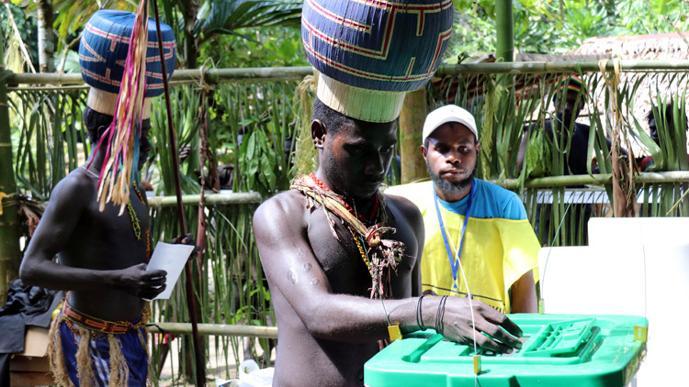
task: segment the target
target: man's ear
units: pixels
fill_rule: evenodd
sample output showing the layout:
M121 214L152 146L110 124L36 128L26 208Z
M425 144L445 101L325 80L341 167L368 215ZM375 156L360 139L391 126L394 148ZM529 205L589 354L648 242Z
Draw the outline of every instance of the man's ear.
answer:
M311 124L311 132L312 138L314 145L317 149L322 149L324 144L327 133L327 130L324 124L318 119L314 119Z
M423 158L425 159L427 155L427 148L423 145L422 144L419 148L420 151Z

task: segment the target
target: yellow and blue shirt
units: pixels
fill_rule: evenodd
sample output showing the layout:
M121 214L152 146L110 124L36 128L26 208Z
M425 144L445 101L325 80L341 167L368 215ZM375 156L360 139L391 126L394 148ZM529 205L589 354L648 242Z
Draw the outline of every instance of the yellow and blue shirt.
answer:
M516 194L497 185L480 179L473 179L470 214L465 233L460 263L466 275L466 281L459 270L455 286L451 266L436 210L436 199L450 247L455 258L460 240L465 217L469 204L470 194L458 202L447 202L435 196L432 181L404 185L389 188L386 193L405 197L413 202L420 210L423 216L425 229L425 241L421 265L423 292L430 291L436 294L466 296L470 289L474 298L484 302L502 312L510 313L509 287L527 272L533 271L535 282L538 278L537 269L540 244L528 219L523 204Z

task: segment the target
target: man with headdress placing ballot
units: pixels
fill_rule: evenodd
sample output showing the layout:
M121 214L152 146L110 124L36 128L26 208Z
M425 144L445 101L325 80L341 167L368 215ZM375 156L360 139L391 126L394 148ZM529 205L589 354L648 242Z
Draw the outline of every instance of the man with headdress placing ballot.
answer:
M150 99L164 92L155 22L149 19L144 0L136 13L103 10L96 12L84 28L79 50L83 79L90 87L84 120L92 145L92 151L86 164L74 170L56 185L41 221L26 251L20 270L20 276L24 281L48 288L68 290L65 300L51 327L49 351L52 372L58 385L91 386L145 386L147 378L148 361L144 326L148 312L147 302L165 289L166 271L145 271L151 252L150 220L145 196L139 185L139 169L149 149L147 135L150 124ZM164 55L169 76L174 68L175 54L174 34L169 26L161 25Z
M436 70L451 34L453 11L452 1L377 1L305 0L302 13L302 41L309 60L319 73L311 127L313 142L318 151L318 169L313 173L297 178L290 189L265 201L254 214L254 229L263 267L268 280L279 327L274 386L355 386L363 384L363 365L388 340L395 340L405 332L433 327L448 339L465 342L475 339L478 345L499 352L508 352L521 344L517 338L522 332L508 318L481 302L464 298L428 296L420 299L419 259L423 245L423 221L418 209L406 199L381 193L379 189L388 168L396 141L396 124L406 91L422 88Z

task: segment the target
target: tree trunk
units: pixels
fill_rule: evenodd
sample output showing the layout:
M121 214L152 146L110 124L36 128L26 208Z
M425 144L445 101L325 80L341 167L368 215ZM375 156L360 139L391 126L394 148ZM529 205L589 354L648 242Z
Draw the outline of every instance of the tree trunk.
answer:
M186 68L193 69L197 67L198 49L198 38L193 31L197 13L199 8L197 0L186 0L184 6L184 15L185 25L184 29L185 43L184 51L186 64Z
M185 52L186 64L187 68L193 69L197 67L198 48L198 44L193 33L191 31L185 30Z
M405 184L420 179L427 177L425 163L419 149L421 144L422 130L427 112L426 88L406 94L399 122L400 128L400 147L401 169L401 183Z
M6 81L3 65L0 61L0 299L4 300L9 279L16 277L20 257L18 220L16 199L14 195L17 190L13 167L11 136ZM0 46L0 59L4 56L4 50Z
M39 69L40 72L54 72L54 53L55 49L54 40L54 32L52 27L53 23L53 9L51 0L38 0L37 17Z

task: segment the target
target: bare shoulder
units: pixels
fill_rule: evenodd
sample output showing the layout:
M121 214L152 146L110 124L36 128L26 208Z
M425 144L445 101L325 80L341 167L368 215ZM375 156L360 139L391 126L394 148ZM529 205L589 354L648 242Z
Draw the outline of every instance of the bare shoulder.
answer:
M288 227L293 228L304 224L305 200L303 196L298 191L290 190L278 194L264 201L256 210L253 217L254 229L257 231L263 230L264 231L270 230L272 232L279 231L278 227Z
M420 226L423 227L423 219L420 211L413 202L406 198L401 196L389 194L385 194L384 196L387 204L393 206L400 211L407 221L414 227Z
M95 178L88 175L86 171L81 168L77 168L65 177L54 187L50 197L50 204L55 205L72 207L86 205L89 199L95 198L96 187Z
M96 178L90 175L82 168L77 168L64 177L54 188L53 193L57 191L74 192L95 192L96 186Z

